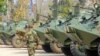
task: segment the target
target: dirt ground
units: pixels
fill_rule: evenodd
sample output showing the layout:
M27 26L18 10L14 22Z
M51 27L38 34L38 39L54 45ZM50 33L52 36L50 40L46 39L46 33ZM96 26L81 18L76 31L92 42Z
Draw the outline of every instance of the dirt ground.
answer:
M28 56L27 48L12 48L12 46L0 45L0 56ZM45 51L41 50L36 50L35 56L64 56L64 54L63 53L59 54L51 53L46 53Z

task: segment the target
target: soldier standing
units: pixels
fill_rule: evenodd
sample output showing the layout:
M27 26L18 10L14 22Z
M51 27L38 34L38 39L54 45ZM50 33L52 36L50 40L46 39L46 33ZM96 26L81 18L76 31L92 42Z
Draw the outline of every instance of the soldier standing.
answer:
M27 27L27 34L26 32L27 39L27 43L28 55L31 56L35 56L35 52L36 46L37 44L35 43L39 41L38 40L36 32L33 30L32 29L33 27L29 25Z

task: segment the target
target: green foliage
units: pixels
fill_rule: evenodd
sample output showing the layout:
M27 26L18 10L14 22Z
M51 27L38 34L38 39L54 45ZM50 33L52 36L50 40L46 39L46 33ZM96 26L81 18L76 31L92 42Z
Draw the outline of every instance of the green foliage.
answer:
M59 14L58 15L63 17L67 15L71 9L71 0L63 0L61 1L60 1L58 5L59 5L58 8Z
M7 8L7 6L5 5L0 5L0 12L4 14L6 14Z
M7 8L6 4L5 4L4 0L0 0L0 13L6 14Z
M48 14L50 14L51 16L52 12L51 9L53 4L54 3L50 2L48 3L49 9Z
M4 0L0 0L0 4L1 6L4 2Z

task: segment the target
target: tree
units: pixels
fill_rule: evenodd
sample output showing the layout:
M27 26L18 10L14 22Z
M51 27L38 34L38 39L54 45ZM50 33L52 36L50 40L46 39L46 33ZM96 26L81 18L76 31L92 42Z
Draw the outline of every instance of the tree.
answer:
M58 15L63 17L67 15L70 11L71 9L72 11L71 0L61 0L60 2L59 0L58 6L59 4L58 9L58 13L59 11Z
M0 13L1 13L5 15L7 10L7 6L4 0L0 0Z

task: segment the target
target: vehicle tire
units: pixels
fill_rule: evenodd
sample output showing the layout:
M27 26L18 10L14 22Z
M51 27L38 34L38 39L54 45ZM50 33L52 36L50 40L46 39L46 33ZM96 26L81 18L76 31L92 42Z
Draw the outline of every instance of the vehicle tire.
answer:
M45 52L53 52L50 47L50 43L45 43L47 44L43 44L42 47Z
M98 52L97 49L92 50L94 49L88 49L86 50L87 56L98 56Z
M61 48L62 50L62 51L65 55L66 56L72 56L72 54L70 50L70 45L65 45Z
M50 45L51 50L55 53L62 53L62 51L60 47L59 48L58 43L54 42L51 42Z
M18 48L24 47L25 44L24 41L23 41L18 37L20 36L15 35L12 39L12 43L13 47Z
M73 56L87 56L86 51L83 45L81 45L75 42L76 43L72 42L70 46L70 49Z
M38 45L36 49L38 50L42 50L42 45Z
M42 45L41 45L36 42L35 49L39 50L42 49Z

